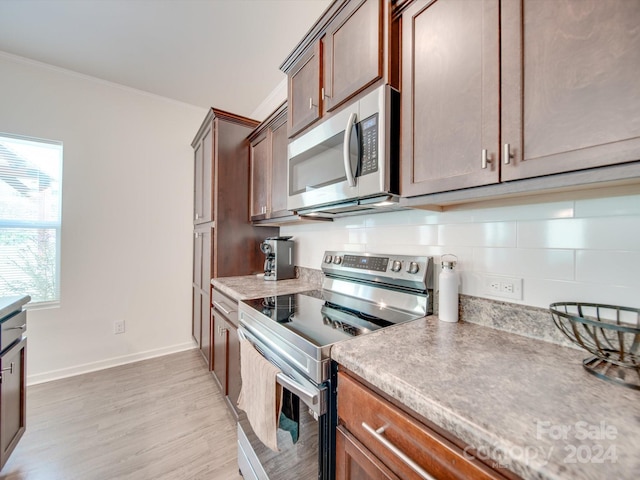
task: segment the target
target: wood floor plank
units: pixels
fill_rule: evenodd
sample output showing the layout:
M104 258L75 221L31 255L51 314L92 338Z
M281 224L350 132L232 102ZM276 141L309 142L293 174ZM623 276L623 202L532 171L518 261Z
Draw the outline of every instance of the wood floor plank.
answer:
M194 349L162 357L29 387L27 391L27 431L0 474L0 480L232 480L243 478L238 474L236 424L198 351Z

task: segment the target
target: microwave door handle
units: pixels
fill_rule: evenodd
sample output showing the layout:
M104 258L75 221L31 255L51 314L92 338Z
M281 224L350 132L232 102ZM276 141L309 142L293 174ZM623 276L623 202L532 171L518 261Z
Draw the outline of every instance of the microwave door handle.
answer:
M354 187L356 183L354 175L351 169L350 154L350 145L353 126L356 122L357 118L357 114L354 112L350 114L345 131L343 147L343 155L344 165L346 176L349 186Z

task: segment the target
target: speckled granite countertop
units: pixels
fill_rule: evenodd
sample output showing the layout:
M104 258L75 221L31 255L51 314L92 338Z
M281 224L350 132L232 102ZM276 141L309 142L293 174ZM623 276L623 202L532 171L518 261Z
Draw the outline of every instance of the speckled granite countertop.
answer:
M499 468L506 468L527 479L634 479L640 477L640 392L602 380L588 373L580 364L588 353L465 322L450 324L428 317L334 345L331 355L336 361L409 408L477 449L487 462Z
M8 297L0 297L0 319L11 313L15 311L21 310L25 304L26 304L31 300L31 296L12 296Z
M219 289L223 293L232 298L238 300L271 296L293 293L320 288L320 284L307 279L293 279L273 281L265 281L262 277L258 277L254 275L245 275L247 276L225 277L212 279L211 283L215 289Z

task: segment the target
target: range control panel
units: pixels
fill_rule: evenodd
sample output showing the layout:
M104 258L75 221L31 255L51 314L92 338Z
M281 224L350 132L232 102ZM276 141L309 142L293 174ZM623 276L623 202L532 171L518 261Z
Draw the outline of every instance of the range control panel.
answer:
M375 282L392 283L397 282L401 285L405 281L412 283L424 283L426 288L431 288L433 272L433 257L421 256L393 255L384 255L365 253L330 251L325 251L321 267L324 274L371 280Z

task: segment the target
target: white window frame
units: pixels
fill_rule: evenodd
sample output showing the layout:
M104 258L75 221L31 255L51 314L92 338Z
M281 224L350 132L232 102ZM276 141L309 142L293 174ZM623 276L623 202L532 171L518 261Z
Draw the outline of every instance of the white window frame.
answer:
M36 220L4 219L0 217L0 229L31 229L35 230L44 229L55 231L55 264L54 289L56 296L55 300L43 301L32 301L25 306L26 309L40 309L60 306L61 296L61 277L60 273L61 267L61 244L62 222L62 174L64 158L63 143L59 141L31 137L0 132L0 139L11 139L33 143L60 146L59 186L58 209L57 221ZM16 292L15 295L24 294L29 295L31 292Z

